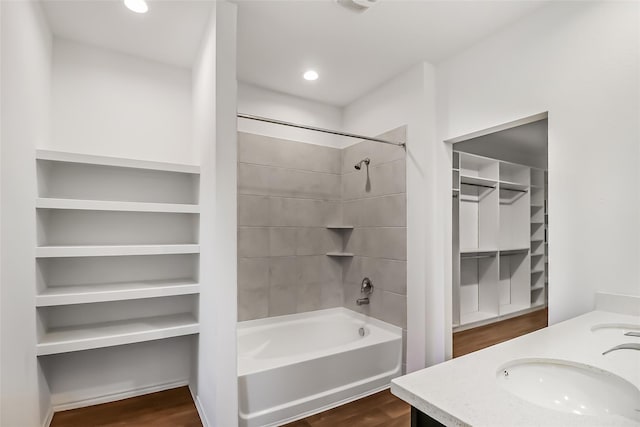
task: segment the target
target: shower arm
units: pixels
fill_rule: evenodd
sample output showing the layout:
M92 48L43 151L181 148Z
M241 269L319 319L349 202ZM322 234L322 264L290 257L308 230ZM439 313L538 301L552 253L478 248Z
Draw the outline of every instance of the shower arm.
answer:
M310 126L297 124L289 122L252 115L240 113L237 113L237 117L245 119L265 122L275 124L292 127L308 130L320 132L357 139L365 140L393 145L406 148L406 142L396 142L383 139L354 134L345 132Z

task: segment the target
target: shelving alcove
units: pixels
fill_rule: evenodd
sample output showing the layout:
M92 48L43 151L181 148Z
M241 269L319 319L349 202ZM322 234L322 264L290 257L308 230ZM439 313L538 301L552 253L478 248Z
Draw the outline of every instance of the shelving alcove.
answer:
M543 209L546 209L545 171L527 166L462 152L453 151L452 207L453 217L453 326L455 332L491 323L541 308L546 305L546 221Z
M54 392L65 387L65 372L77 365L79 369L93 360L126 359L133 369L148 364L148 360L132 360L132 354L164 353L157 360L191 353L192 341L170 341L199 333L197 310L200 287L198 280L199 260L199 166L165 163L44 150L36 150L38 193L35 201L37 224L36 273L37 353ZM75 355L87 350L103 351L136 344L129 350L83 359ZM188 370L166 366L162 369ZM69 409L58 407L54 398L54 409ZM79 387L78 396L86 396Z

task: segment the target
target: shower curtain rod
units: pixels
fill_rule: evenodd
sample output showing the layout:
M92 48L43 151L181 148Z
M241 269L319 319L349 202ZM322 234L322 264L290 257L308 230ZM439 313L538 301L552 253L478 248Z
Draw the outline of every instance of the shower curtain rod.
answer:
M358 139L388 144L406 148L406 143L402 142L395 142L383 139L376 138L355 134L338 131L322 128L297 124L289 122L272 119L258 116L240 113L237 113L237 117L240 118L258 121L303 129L331 134L341 136Z

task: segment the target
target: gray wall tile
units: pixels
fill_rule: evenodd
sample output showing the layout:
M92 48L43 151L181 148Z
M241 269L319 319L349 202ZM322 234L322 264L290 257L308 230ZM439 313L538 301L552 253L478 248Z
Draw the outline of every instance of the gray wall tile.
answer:
M238 290L238 319L239 321L263 318L268 316L268 293L267 289L260 289L256 290Z
M343 217L344 223L358 227L388 227L392 226L401 227L406 227L406 195L402 193L393 195L351 200L343 202Z
M269 213L269 197L258 196L238 195L238 226L267 226L270 224Z
M269 266L269 258L238 258L238 290L266 290L268 288Z
M406 169L403 149L376 143L362 142L341 150L256 135L239 133L238 200L238 240L239 320L244 320L342 306L402 327L406 327ZM357 306L356 301L360 297L360 284L364 276L371 277L375 287L369 305ZM345 250L357 254L351 259L326 257L326 251ZM354 171L353 164L365 157L372 159L369 170ZM405 140L405 128L391 131L386 138ZM327 225L354 225L354 231L338 231L326 229Z
M268 312L268 316L270 317L297 313L297 296L296 283L291 283L289 284L278 284L270 285L269 291Z
M333 148L253 134L238 132L238 158L240 163L249 163L319 172L323 172L341 174L341 162L342 150Z
M406 228L402 227L370 227L366 228L355 228L346 245L346 251L367 257L395 259L402 260L406 260Z
M263 227L238 227L238 257L264 257L269 256L269 228Z
M323 227L327 225L341 221L341 203L338 201L326 201L307 199L272 197L269 200L269 214L271 225L276 226L311 227Z
M269 227L269 256L292 256L296 254L296 245L298 230L297 228L287 227Z
M377 165L372 163L367 170L364 169L347 173L342 176L342 196L343 200L351 200L359 198L380 196L385 195L406 193L406 164L404 160L398 160L391 162L387 162Z
M385 291L382 291L382 320L400 327L405 328L407 323L406 317L407 302L406 295L397 294Z
M299 282L299 263L298 258L292 256L290 257L269 257L269 269L268 280L270 285L279 284L293 284Z

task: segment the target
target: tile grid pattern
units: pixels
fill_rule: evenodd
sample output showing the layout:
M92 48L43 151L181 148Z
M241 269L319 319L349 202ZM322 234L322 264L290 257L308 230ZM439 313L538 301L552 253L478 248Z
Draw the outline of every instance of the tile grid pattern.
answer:
M238 299L239 321L343 306L402 327L406 337L406 175L405 152L401 148L365 141L349 146L343 150L239 132L238 280L239 292ZM369 306L356 306L356 299L360 297L360 283L365 276L370 277L376 287ZM339 250L355 253L354 258L332 258L324 254ZM405 139L405 129L401 128L383 135L388 138ZM372 159L370 165L358 171L353 166L365 157ZM328 230L326 225L351 225L354 230Z

